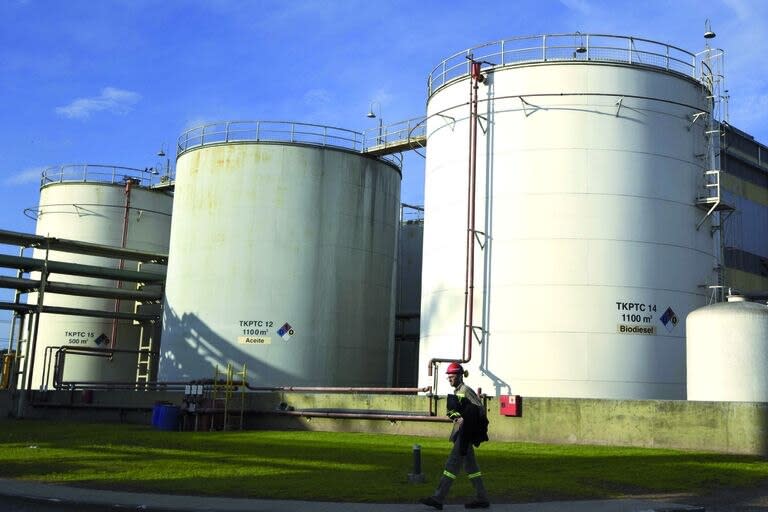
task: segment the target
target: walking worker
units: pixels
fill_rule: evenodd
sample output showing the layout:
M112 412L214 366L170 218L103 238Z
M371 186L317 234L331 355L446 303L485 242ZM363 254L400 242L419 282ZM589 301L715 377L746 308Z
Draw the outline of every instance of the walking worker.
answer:
M421 503L442 511L444 501L457 475L463 466L476 492L475 499L465 504L465 509L488 508L490 504L482 479L482 475L476 460L473 447L488 439L487 433L488 423L485 406L476 393L462 381L468 374L459 363L453 362L447 368L446 372L449 382L454 389L454 394L447 397L447 415L453 422L453 428L449 439L454 443L440 481L433 495L420 500Z

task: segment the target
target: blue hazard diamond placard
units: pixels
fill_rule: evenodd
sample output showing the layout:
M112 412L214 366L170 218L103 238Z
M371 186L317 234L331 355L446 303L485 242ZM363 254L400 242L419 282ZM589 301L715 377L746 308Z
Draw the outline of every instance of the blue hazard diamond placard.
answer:
M287 341L296 333L290 324L286 322L286 323L277 330L277 334L285 341Z
M678 322L678 318L676 314L670 306L667 309L659 319L663 325L664 325L668 332L672 332Z

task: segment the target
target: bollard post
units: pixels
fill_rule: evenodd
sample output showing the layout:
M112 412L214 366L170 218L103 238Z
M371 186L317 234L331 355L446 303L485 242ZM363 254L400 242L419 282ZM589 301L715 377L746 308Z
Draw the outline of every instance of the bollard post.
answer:
M422 483L426 482L426 478L422 472L421 455L421 446L417 444L413 446L413 472L408 474L408 481L411 483Z
M421 446L417 444L413 446L413 474L422 474L421 467Z

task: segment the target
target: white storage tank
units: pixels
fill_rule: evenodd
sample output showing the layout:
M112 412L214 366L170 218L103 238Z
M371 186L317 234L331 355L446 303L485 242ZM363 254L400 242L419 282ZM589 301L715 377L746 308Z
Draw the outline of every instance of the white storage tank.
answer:
M159 378L174 381L211 378L231 364L236 372L246 367L248 381L253 385L377 386L391 382L394 318L394 274L398 228L400 168L391 162L361 154L361 134L336 128L296 123L234 122L195 128L179 138L174 209L165 301Z
M708 401L729 401L768 402L768 315L768 307L765 303L749 302L740 297L731 297L728 302L714 304L692 311L687 318L687 391L689 400Z
M579 35L541 36L501 41L455 54L436 67L429 79L425 189L425 218L420 351L420 385L432 384L428 363L432 358L462 358L464 313L468 192L470 67L468 57L481 61L485 81L478 86L476 233L473 354L469 366L473 385L490 394L512 393L530 396L641 399L685 399L685 317L690 311L706 304L706 286L715 284L716 252L709 219L696 229L704 214L694 203L702 189L706 163L708 92L698 79L694 55L671 46L635 38Z
M154 175L145 170L118 166L84 164L56 166L45 170L42 176L39 205L36 211L36 234L130 249L167 254L170 234L170 223L173 198L167 192L152 188ZM140 327L132 321L42 313L39 322L33 372L33 390L41 387L47 379L48 387L52 384L52 367L45 368L46 349L63 346L136 351L139 345ZM65 357L63 380L82 382L135 382L138 354L120 353L111 358L71 355ZM135 302L131 301L63 295L47 292L44 298L45 305L103 311L134 312ZM113 268L138 269L138 262L64 252L52 251L47 255L49 260ZM120 284L113 280L52 274L49 280L65 283L107 287L115 287ZM32 257L46 259L45 249L35 249ZM28 303L37 303L37 293L29 293ZM121 287L135 289L136 283L124 282ZM31 278L39 280L39 273L34 273Z

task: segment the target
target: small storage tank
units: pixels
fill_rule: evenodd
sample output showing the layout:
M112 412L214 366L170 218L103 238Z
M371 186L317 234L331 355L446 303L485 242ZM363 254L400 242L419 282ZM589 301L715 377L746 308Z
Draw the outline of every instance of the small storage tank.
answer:
M159 378L174 381L211 378L231 364L236 372L245 366L249 382L256 385L376 386L390 383L392 372L394 312L394 275L398 222L400 170L394 163L361 154L361 134L336 128L296 123L232 122L194 128L181 136L178 149L174 212L165 301Z
M152 188L155 175L145 170L116 166L83 164L52 167L43 171L39 205L36 211L36 234L111 246L167 254L169 241L172 198L167 192ZM50 387L52 366L44 367L44 361L51 358L53 347L94 348L136 351L139 345L140 327L131 321L52 314L41 314L39 322L33 372L33 383L35 389L47 382ZM65 356L63 380L83 382L134 382L137 374L138 353L120 353L111 358L76 355ZM103 311L134 312L135 302L48 293L44 297L45 305ZM47 256L49 260L132 270L138 270L138 262L52 251ZM112 280L52 274L48 279L64 283L108 287L115 287L120 284ZM45 249L35 249L32 257L46 259ZM37 303L37 293L30 293L28 303ZM136 283L126 282L121 287L135 287ZM39 279L39 275L32 274L32 279Z
M530 396L642 399L685 399L685 327L682 321L690 311L706 304L706 286L716 284L717 257L709 219L696 229L704 214L694 203L702 192L707 150L706 120L711 109L707 90L699 79L695 55L671 46L637 38L577 34L509 39L462 51L440 63L429 77L420 361L420 385L430 385L429 360L463 357L465 276L474 274L471 379L487 393L512 393ZM483 82L479 84L477 105L475 266L467 272L468 167L473 158L470 148L470 56L482 65Z
M729 302L713 304L693 311L687 316L687 391L689 400L768 402L768 315L768 307L765 303L748 302L741 298L730 298Z

